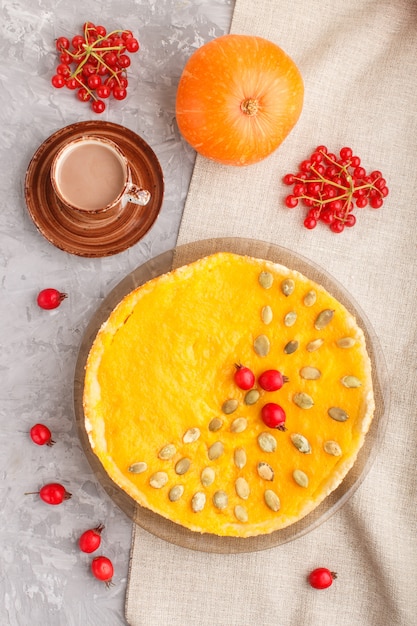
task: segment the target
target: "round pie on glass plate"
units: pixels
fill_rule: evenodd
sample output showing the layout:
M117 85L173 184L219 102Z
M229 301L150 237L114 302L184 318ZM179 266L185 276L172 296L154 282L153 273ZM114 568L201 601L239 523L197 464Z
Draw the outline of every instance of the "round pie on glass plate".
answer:
M268 534L300 521L338 487L355 462L373 418L375 407L371 365L364 334L353 315L320 284L278 263L232 252L216 252L146 282L125 296L102 325L93 342L86 363L83 399L86 431L92 450L111 479L138 504L194 532L244 538ZM264 390L259 381L262 372L279 370L285 382L275 391ZM271 403L279 406L285 418L276 429L265 424L262 408ZM242 389L235 383L235 374L240 365L249 368L256 377L250 389Z

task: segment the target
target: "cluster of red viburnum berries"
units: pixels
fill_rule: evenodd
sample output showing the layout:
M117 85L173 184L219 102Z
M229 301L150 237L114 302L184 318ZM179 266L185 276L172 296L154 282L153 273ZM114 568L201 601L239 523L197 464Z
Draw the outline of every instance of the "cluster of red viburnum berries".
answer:
M132 64L128 53L136 53L139 49L139 43L130 30L117 30L107 33L105 26L95 25L91 22L86 22L83 27L83 35L75 35L70 42L66 37L59 37L56 41L56 47L59 53L59 63L56 68L56 72L51 81L53 86L57 88L65 87L75 91L79 101L90 102L95 113L102 113L106 107L104 100L112 96L118 100L126 99L128 81L126 75L126 69Z
M286 174L283 180L285 184L293 186L292 194L286 196L285 203L288 208L295 208L301 201L308 209L304 222L304 226L309 229L314 229L320 221L328 225L331 230L336 233L341 233L345 227L351 227L355 225L356 221L353 211L355 207L362 208L369 206L375 209L380 208L389 192L386 182L380 171L373 171L368 175L361 165L360 157L354 155L352 149L344 146L340 151L338 156L328 150L326 146L322 145L317 147L308 159L302 161L296 174Z

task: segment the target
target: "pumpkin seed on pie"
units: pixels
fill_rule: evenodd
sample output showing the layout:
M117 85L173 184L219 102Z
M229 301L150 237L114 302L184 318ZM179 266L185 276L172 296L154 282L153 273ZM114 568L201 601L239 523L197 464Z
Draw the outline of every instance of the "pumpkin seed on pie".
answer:
M363 332L350 312L322 286L298 272L269 261L228 253L217 253L144 283L124 298L101 327L91 347L86 366L84 396L85 425L92 448L111 479L142 506L194 532L225 536L248 537L270 533L295 523L314 509L340 484L355 461L373 418L374 406L370 361ZM256 381L265 370L277 369L289 380L279 390L267 392L256 383L251 390L242 390L233 382L237 362L254 371ZM279 404L286 414L285 430L268 428L261 419L261 408L268 402Z

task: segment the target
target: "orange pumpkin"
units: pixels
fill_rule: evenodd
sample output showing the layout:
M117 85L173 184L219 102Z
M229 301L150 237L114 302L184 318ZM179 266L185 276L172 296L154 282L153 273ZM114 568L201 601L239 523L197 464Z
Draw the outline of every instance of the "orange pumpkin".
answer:
M282 49L272 42L256 36L229 34L215 39L202 46L191 56L186 64L179 82L176 100L176 117L179 129L185 140L198 152L206 157L227 165L248 165L266 158L281 144L297 122L302 110L304 90L301 74L293 61Z

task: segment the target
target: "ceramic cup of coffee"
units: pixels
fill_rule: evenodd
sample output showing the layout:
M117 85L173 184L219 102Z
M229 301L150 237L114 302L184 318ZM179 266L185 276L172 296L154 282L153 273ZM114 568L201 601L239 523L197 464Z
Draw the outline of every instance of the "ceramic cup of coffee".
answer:
M109 139L91 135L87 135L72 140L59 149L53 160L51 168L51 181L55 194L62 204L69 209L87 214L98 214L123 208L129 203L145 206L149 202L151 195L149 191L132 183L131 170L127 159L118 145Z

